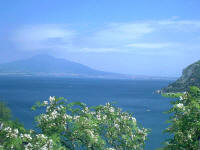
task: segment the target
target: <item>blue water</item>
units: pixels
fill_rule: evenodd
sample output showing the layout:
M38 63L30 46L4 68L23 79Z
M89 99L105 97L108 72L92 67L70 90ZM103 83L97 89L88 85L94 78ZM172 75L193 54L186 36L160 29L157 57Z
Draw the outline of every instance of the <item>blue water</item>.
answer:
M67 98L70 102L75 101L80 101L85 103L90 106L104 104L107 102L117 102L117 106L121 107L125 111L129 111L134 113L134 115L139 123L146 128L150 128L152 133L148 136L148 140L146 143L146 150L154 150L160 147L162 143L168 136L162 133L167 126L165 122L168 118L167 114L162 114L170 108L170 100L159 95L154 93L155 90L159 89L168 85L170 81L161 81L157 80L153 81L147 80L143 81L125 80L114 80L92 79L51 78L39 77L0 77L0 100L6 101L8 105L12 110L14 118L18 118L24 124L26 128L30 128L34 127L34 117L37 113L30 110L31 106L37 101L47 100L50 95L59 97L61 96Z

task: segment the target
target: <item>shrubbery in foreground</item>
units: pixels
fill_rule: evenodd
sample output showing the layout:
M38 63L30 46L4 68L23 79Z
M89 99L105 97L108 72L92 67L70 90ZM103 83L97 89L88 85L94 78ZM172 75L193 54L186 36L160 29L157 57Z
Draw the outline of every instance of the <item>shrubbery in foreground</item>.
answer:
M173 107L167 112L171 114L171 117L169 121L170 125L169 128L167 128L165 132L169 133L173 136L167 142L165 147L162 149L167 150L200 150L200 89L196 87L191 87L189 91L181 94L182 93L176 94L168 94L169 97L172 97L177 98L178 96L178 100L174 102L172 102L173 106Z
M6 107L5 103L0 101L0 119L6 121L6 120L10 120L11 118L11 112L9 108L7 107Z
M50 97L49 101L45 101L41 103L38 102L33 108L35 110L41 107L46 107L46 112L36 117L36 122L39 129L40 133L32 130L25 130L24 127L19 124L14 123L10 121L1 122L0 127L0 143L2 148L7 149L15 149L19 150L23 149L28 150L54 150L60 149L73 150L77 149L98 150L141 150L144 148L144 144L148 131L147 129L141 128L138 127L136 120L131 113L123 112L118 108L108 103L104 106L100 105L100 106L88 108L85 104L81 103L67 103L66 99L60 98Z

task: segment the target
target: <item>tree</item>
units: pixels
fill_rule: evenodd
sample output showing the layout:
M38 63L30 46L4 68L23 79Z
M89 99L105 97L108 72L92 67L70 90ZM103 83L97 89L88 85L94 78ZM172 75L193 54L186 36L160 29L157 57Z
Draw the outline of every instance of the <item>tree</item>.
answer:
M0 120L9 120L11 117L11 112L9 108L5 105L5 103L0 101Z
M127 112L122 112L122 110L109 103L105 105L101 105L94 107L88 107L84 104L79 102L68 103L64 98L60 98L50 97L49 101L45 101L36 103L31 109L36 110L44 106L46 112L41 114L35 118L39 132L31 130L26 130L22 128L11 127L11 126L5 123L1 130L0 136L5 142L1 144L4 148L9 149L34 149L41 150L45 149L50 150L77 150L75 149L89 150L143 150L145 141L148 133L147 129L139 127L133 115Z
M167 112L171 114L170 121L169 119L170 126L164 131L171 134L173 136L167 142L164 148L162 149L167 150L200 150L200 89L196 87L191 87L189 91L187 92L175 94L168 94L167 96L175 98L179 98L175 100L177 101L172 102L173 106L173 107Z

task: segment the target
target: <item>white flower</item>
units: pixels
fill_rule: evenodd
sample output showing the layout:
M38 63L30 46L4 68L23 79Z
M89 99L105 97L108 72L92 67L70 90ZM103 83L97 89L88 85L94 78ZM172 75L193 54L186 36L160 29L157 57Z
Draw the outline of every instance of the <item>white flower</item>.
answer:
M24 134L24 137L28 139L32 140L32 136L31 138L30 134Z
M133 117L131 118L134 123L136 122L136 118Z
M49 98L50 103L53 103L55 100L55 96L52 97L51 95Z
M64 117L63 115L64 119L68 119L66 118L71 119L72 119L72 116L65 114L64 113Z
M6 127L5 129L4 127L4 131L6 131L10 133L12 132L12 129L10 127Z
M101 116L99 114L95 116L97 117L97 120L101 120Z
M75 121L76 120L80 118L80 116L74 116Z
M114 108L112 107L111 106L109 110L112 114L114 112Z
M81 111L84 113L88 113L89 111L88 107L86 107Z
M94 131L87 129L86 128L86 132L90 135L92 139L94 139L95 142L99 141L98 140L97 136L95 136Z
M38 138L47 139L47 137L46 136L42 134L39 134L35 136Z
M17 135L19 133L18 129L14 129L14 131Z
M191 135L189 133L188 138L191 139Z
M44 103L43 101L44 105L48 105L48 101L44 101Z
M179 104L176 104L176 108L177 107L181 109L185 108L183 107L185 106L181 103L177 103Z
M90 114L95 115L97 113L95 112L90 112Z
M109 101L107 104L106 102L106 106L109 107L110 105Z
M51 114L52 118L55 119L57 117L58 113L55 109Z
M34 133L34 129L33 131L32 129L28 132L33 133Z
M181 100L183 100L183 97L181 96L178 98Z
M103 117L104 121L107 117L107 115L104 115Z
M118 128L119 128L119 125L118 124L114 124L115 127Z

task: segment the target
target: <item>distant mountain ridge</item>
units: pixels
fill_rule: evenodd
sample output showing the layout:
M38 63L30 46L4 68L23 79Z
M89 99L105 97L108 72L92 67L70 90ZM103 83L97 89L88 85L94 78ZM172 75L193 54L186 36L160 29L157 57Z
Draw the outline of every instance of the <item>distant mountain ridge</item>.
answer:
M129 75L117 73L113 73L96 70L89 67L85 65L71 61L65 59L57 58L54 57L49 55L37 55L27 59L14 61L9 63L0 64L0 77L1 75L12 76L50 76L65 77L92 78L96 78L117 79L124 79L145 80L175 80L175 78L171 77L145 76L147 75Z
M128 76L115 73L110 73L96 70L82 64L66 60L67 59L54 58L53 56L45 55L39 55L35 56L32 56L34 57L28 59L15 61L10 63L0 64L0 75L4 74L11 75L9 74L20 75L44 75L61 76L80 77L90 77L109 78L125 78Z
M185 68L182 73L182 76L177 80L173 83L171 84L167 87L162 89L163 92L183 92L187 90L191 86L195 86L200 87L200 61L198 61L194 63Z

